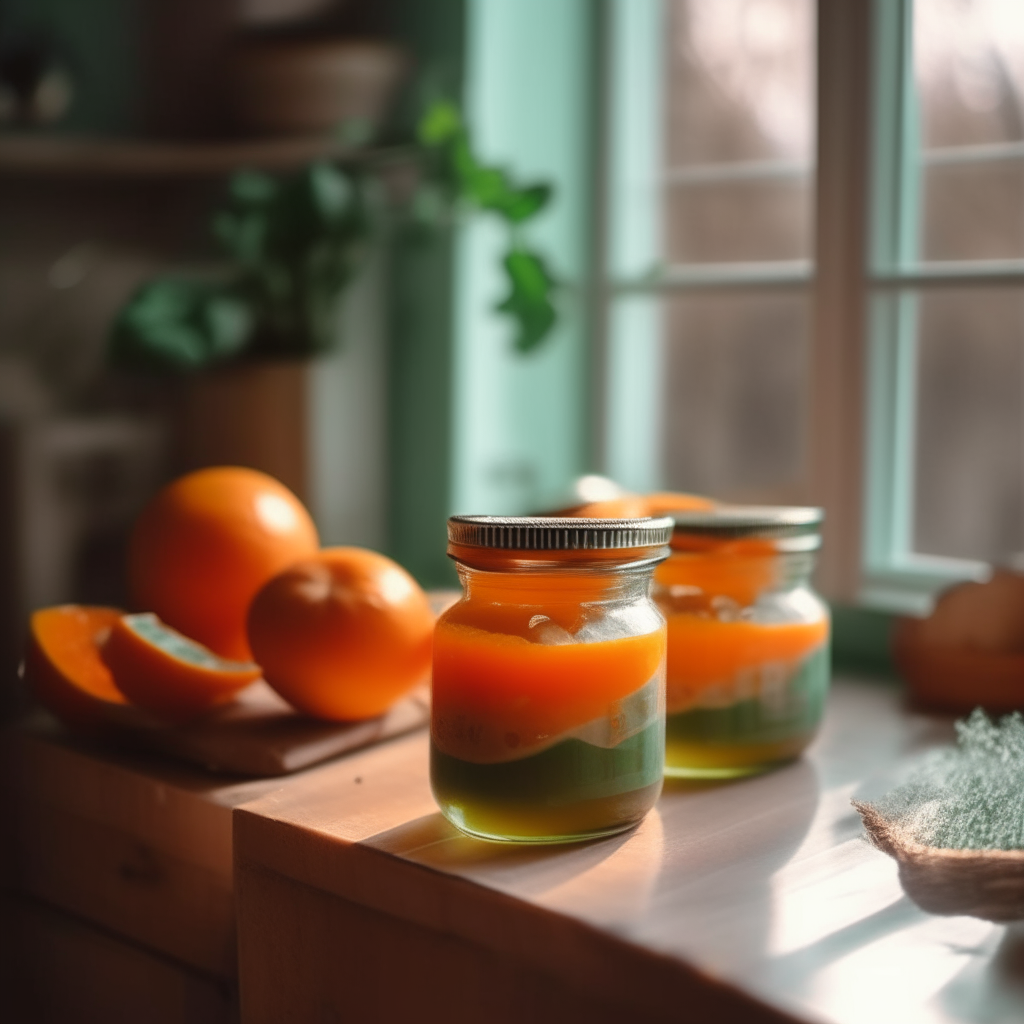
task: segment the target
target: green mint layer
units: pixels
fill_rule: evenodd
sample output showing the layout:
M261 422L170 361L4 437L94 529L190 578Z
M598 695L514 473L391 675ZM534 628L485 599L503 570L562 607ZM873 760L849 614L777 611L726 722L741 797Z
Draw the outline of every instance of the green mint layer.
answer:
M431 777L435 794L441 802L493 805L509 803L519 806L529 804L550 808L567 807L579 802L616 796L661 783L664 759L664 730L660 719L615 747L603 748L575 739L565 740L537 754L513 761L494 764L477 764L453 757L431 748Z
M690 744L700 743L719 744L780 742L815 730L822 716L830 677L829 655L825 647L809 656L795 674L775 691L765 691L759 697L741 701L723 708L709 708L699 707L669 715L667 719L667 742L670 748L674 742Z

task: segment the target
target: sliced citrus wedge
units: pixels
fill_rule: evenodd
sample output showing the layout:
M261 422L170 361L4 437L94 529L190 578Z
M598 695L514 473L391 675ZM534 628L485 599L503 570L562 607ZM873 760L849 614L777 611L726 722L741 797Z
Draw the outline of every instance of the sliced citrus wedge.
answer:
M66 605L37 610L30 618L30 635L25 661L25 677L37 699L67 725L80 730L93 730L99 727L111 705L125 705L127 701L101 657L101 647L124 612L114 608L74 605Z
M645 514L649 516L659 516L678 511L697 510L703 510L713 508L717 502L704 496L677 492L656 492L644 495Z
M119 689L134 703L168 721L184 722L213 707L227 702L240 690L260 677L262 669L254 663L227 660L166 625L153 613L122 615L114 624L103 650L103 657Z
M574 517L593 518L638 518L663 515L671 512L687 510L700 510L714 507L715 501L698 495L669 492L659 492L645 495L635 494L625 494L617 498L591 502L570 510L567 514Z

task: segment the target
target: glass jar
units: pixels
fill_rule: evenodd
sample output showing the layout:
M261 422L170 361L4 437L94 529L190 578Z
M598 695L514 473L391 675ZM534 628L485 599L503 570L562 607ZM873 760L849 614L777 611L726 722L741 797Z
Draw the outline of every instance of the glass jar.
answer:
M435 798L447 819L467 834L491 840L550 843L580 840L616 833L637 824L654 804L661 790L664 753L665 622L650 597L653 570L667 556L673 521L667 518L602 520L459 516L448 519L449 554L456 562L465 594L440 617L435 631L431 715L431 781Z
M813 738L822 716L830 675L828 608L808 585L820 541L821 509L811 508L719 506L712 510L675 513L671 556L655 573L654 598L668 622L666 776L722 778L758 773L797 757Z

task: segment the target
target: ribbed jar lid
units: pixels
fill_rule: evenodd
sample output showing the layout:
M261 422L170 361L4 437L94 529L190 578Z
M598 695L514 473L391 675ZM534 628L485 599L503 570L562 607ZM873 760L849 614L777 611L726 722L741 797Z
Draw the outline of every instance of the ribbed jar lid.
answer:
M448 541L459 545L508 550L532 551L625 549L667 545L672 535L674 521L670 518L590 519L562 517L453 516L448 519Z
M728 539L751 538L770 540L796 538L818 538L824 517L823 509L814 507L776 506L719 505L709 509L680 511L671 514L674 524L674 535L702 536L712 539Z

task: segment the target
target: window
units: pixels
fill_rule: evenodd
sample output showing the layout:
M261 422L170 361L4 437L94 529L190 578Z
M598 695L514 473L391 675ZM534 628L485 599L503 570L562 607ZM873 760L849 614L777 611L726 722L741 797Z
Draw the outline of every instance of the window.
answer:
M606 471L634 487L688 489L735 500L825 503L832 526L826 588L834 597L903 610L924 607L934 590L1024 548L1024 271L1024 9L1014 0L771 0L616 0L608 35L611 53L609 287L604 451Z
M901 590L924 590L983 571L985 562L1004 560L1024 546L1024 294L1024 121L1024 9L1003 0L910 0L876 7L875 157L873 170L874 220L871 247L871 382L875 405L869 442L868 597L898 606Z
M612 474L638 488L667 487L711 493L736 500L797 501L804 458L813 221L814 101L814 0L670 0L654 3L619 3L611 37L617 41L613 185L618 200L612 221L613 293L608 448ZM637 409L619 384L645 374L648 399ZM647 203L649 224L635 216L640 203Z

